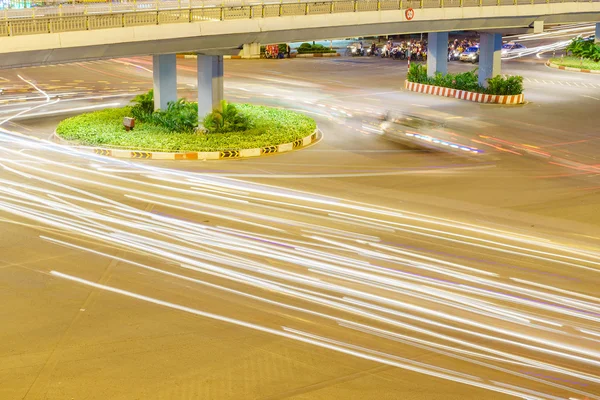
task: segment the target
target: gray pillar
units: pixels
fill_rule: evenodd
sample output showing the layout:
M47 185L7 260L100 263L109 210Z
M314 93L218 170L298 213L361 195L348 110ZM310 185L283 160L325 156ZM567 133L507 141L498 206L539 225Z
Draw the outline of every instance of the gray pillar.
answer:
M595 43L600 43L600 22L595 24Z
M177 79L176 58L176 54L167 54L163 55L153 55L153 74L154 100L155 110L159 108L165 110L169 102L177 100Z
M218 108L223 97L223 56L212 56L198 55L197 61L198 85L198 108L199 120L202 120L206 114L210 113L213 109Z
M441 32L433 33L428 33L427 71L428 76L434 76L437 71L443 74L447 74L448 48L448 32Z
M212 62L213 66L212 71L212 105L213 109L219 107L221 102L224 97L224 69L223 56L212 56Z
M250 59L256 59L260 58L260 47L261 47L260 43L251 43L247 44L244 44L243 47L242 54L241 54L243 58Z
M479 68L478 74L479 76L479 83L484 86L487 86L487 79L501 74L501 59L502 35L494 33L480 33L480 45Z

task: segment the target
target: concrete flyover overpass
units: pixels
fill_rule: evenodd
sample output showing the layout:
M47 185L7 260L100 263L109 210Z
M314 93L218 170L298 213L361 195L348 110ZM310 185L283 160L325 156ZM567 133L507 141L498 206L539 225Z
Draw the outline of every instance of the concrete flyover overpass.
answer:
M472 30L497 33L484 33L481 40L480 77L482 81L500 72L501 32L516 28L532 28L540 32L545 24L600 22L600 0L571 1L555 0L345 0L262 3L229 2L219 4L198 0L160 1L148 1L78 5L53 5L24 10L0 10L0 68L8 68L140 55L154 55L156 104L162 108L175 97L175 52L197 52L200 56L198 60L199 98L200 112L204 113L222 97L222 55L239 49L246 43L275 43L361 36L429 32L429 73L446 71L447 31Z

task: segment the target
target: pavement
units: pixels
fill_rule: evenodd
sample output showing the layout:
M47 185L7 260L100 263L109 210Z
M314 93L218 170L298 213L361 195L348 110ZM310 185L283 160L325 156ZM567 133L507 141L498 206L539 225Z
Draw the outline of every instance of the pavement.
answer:
M403 91L406 63L386 59L284 60L228 61L224 64L227 99L287 107L315 116L324 135L321 143L301 151L255 159L211 162L126 161L85 154L46 141L61 118L87 110L126 104L133 94L151 88L150 59L137 58L0 72L5 92L0 101L0 139L0 222L2 231L0 270L0 399L508 399L599 399L599 246L597 120L599 78L549 69L535 59L505 61L503 73L524 75L528 105L509 107L469 103ZM389 110L438 122L462 137L478 140L486 152L483 157L409 149L384 139L377 132L381 116ZM180 95L195 96L194 61L178 60ZM528 147L551 154L551 158L531 157ZM452 62L451 71L468 70L471 66Z

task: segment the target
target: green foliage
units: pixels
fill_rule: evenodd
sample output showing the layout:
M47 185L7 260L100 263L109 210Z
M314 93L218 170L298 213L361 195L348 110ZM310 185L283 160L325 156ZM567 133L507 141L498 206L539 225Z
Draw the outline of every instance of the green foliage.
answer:
M427 69L426 65L414 63L412 63L408 71L407 78L410 82L421 83L427 83L428 81L427 73Z
M337 51L333 49L331 49L320 44L315 44L313 45L309 43L302 43L298 48L297 50L298 54L319 53L334 53Z
M489 94L502 95L517 95L523 92L523 76L510 76L506 78L499 75L492 78L488 79L488 86L487 91Z
M437 86L449 88L453 88L453 78L452 74L443 74L439 72L436 72L434 76L435 77L429 78L430 85L431 84Z
M414 63L411 65L407 75L407 80L412 82L444 87L473 92L497 95L515 95L523 93L523 78L520 76L512 76L505 78L501 76L497 76L488 80L488 87L481 86L478 81L477 69L463 73L451 74L442 74L438 72L432 77L427 77L427 69L425 65Z
M453 79L454 88L461 90L473 92L485 92L485 88L480 85L478 81L478 75L475 73L476 69L463 73L452 75Z
M131 109L131 115L137 120L141 122L145 122L150 120L154 111L154 102L153 91L152 88L149 92L142 94L137 95L131 102L135 104Z
M219 133L238 132L247 130L250 126L250 122L247 116L239 111L234 104L230 104L226 100L222 100L219 108L208 114L204 117L203 124L204 128L210 133Z
M600 70L600 62L595 62L590 59L582 59L579 57L574 57L569 56L565 57L555 58L550 59L550 62L561 66L593 70Z
M286 110L246 104L240 104L235 106L239 113L245 115L252 124L248 130L218 134L199 134L191 132L174 133L163 126L148 122L137 122L134 130L127 132L122 125L123 117L131 116L131 107L102 110L73 117L62 121L56 131L60 137L85 145L153 151L213 151L236 150L248 148L257 148L292 142L309 135L317 128L314 120L302 114Z
M592 41L588 40L579 37L572 40L566 49L567 54L570 52L573 56L578 57L582 57L593 61L594 62L600 62L600 45L596 44Z
M174 102L169 102L167 110L157 110L152 116L152 122L156 125L161 126L172 132L193 132L198 125L198 107L197 103L188 102L184 99L180 99Z

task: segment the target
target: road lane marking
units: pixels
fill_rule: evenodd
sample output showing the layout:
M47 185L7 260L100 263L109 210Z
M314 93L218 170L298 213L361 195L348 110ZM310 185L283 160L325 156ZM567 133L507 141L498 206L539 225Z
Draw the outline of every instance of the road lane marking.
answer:
M580 96L584 97L600 101L600 98L595 97L586 95L582 95Z

